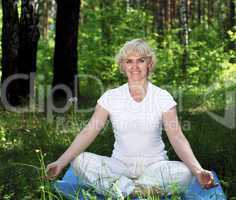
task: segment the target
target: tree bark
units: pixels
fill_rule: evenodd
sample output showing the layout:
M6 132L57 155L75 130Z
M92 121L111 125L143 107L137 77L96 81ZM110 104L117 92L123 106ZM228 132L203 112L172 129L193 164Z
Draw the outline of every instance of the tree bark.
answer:
M170 7L171 5L171 20L170 18L171 22L170 23L172 24L170 25L175 25L176 13L176 0L172 0L171 3Z
M164 14L165 8L164 3L165 5L165 0L158 0L157 3L157 11L156 15L157 25L157 33L159 33L162 37L164 34L164 20L165 22Z
M106 45L106 47L104 49L109 55L110 51L109 49L106 48L109 48L111 43L111 24L111 20L108 16L107 13L111 12L113 5L112 1L108 0L102 0L100 1L101 17L101 29L102 39L102 43Z
M228 23L228 30L232 30L235 25L235 2L234 0L230 0L229 3L229 13L228 20L229 18Z
M197 11L198 20L198 24L201 24L202 20L202 5L201 0L198 0Z
M57 0L56 30L55 46L54 59L54 66L53 71L54 73L52 87L59 85L57 84L62 84L67 87L70 91L73 97L79 96L77 81L77 45L78 31L80 8L80 0ZM61 90L54 91L54 99L63 98L61 99L66 100L65 92Z
M2 88L3 90L6 82L9 78L13 79L7 86L4 91L2 91L2 99L7 100L11 104L15 106L24 103L29 99L30 95L30 91L32 91L32 95L34 95L32 90L30 90L30 86L34 87L34 80L30 79L30 74L36 71L36 59L37 43L39 38L38 23L38 18L36 12L36 0L21 0L21 16L19 21L18 12L18 0L2 0L3 14L3 21L2 44ZM3 95L6 95L4 99Z
M2 74L1 81L2 85L1 90L2 88L1 97L2 101L4 101L3 95L4 95L6 100L11 104L14 105L19 104L19 100L16 95L18 86L16 80L11 82L10 84L5 85L7 79L14 75L18 73L18 60L19 38L19 27L18 14L17 7L18 1L16 0L2 0L3 17L2 36ZM4 86L8 86L5 88L4 90Z
M170 23L171 19L170 21L171 16L170 9L170 2L171 4L170 0L167 0L163 3L165 3L164 7L165 13L164 17L165 15L165 27L167 30L170 29L171 25L170 27L171 24Z
M229 4L228 8L229 7L228 17L227 17L228 19L226 23L226 27L227 26L225 31L226 33L226 37L230 38L229 37L229 34L228 36L227 31L231 30L232 31L233 31L235 24L235 1L233 0L229 0ZM228 46L228 50L229 49L235 50L236 46L236 42L231 40L230 41Z
M21 9L20 26L20 31L19 38L20 36L19 57L19 73L29 76L33 73L37 72L36 71L36 62L37 46L40 34L39 35L39 31L38 24L39 20L36 8L36 4L35 0L22 0ZM20 78L18 82L19 86L19 93L18 95L25 99L29 98L29 95L33 95L34 94L30 94L30 87L34 88L35 87L31 84L35 82L34 81L34 80L26 79L27 80L21 79ZM34 75L30 77L34 79Z
M181 34L181 42L183 46L184 50L183 55L182 67L183 75L185 76L187 71L188 59L188 26L188 12L187 7L188 9L188 4L187 0L180 0L180 16Z
M42 18L43 16L42 23L43 27L43 31L42 35L44 39L47 39L48 37L48 25L49 9L49 0L44 0L43 3L43 14Z
M214 1L212 0L208 0L208 14L207 17L209 26L212 22L212 19L214 11Z

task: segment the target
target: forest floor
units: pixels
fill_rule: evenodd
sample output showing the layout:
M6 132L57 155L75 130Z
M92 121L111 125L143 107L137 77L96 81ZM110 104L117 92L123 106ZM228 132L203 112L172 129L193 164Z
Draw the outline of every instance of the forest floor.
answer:
M59 198L49 194L50 190L50 183L43 178L45 174L45 165L55 160L68 146L76 135L82 128L92 113L76 112L71 108L67 113L48 116L42 112L28 112L22 113L10 112L0 108L1 118L0 129L0 199L18 199L22 200L31 199L57 199ZM183 97L182 108L178 107L179 111L179 117L183 130L191 145L196 156L204 168L215 170L219 177L224 190L229 199L236 199L236 135L235 118L233 121L234 127L226 127L230 125L218 121L212 117L212 112L219 117L223 117L227 111L227 103L225 100L225 95L218 95L223 92L218 91L206 98L203 93L185 92ZM88 151L103 155L110 155L114 140L110 122L92 145L88 149ZM177 157L166 139L165 133L164 138L170 159L177 159ZM90 104L86 101L85 105Z

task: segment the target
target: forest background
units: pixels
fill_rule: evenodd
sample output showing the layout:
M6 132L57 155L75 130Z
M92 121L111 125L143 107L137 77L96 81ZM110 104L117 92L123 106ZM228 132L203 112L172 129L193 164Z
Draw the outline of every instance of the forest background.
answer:
M236 40L235 25L235 0L87 0L58 0L54 1L44 0L2 0L0 10L0 21L1 47L0 51L1 67L0 75L1 81L0 130L0 199L57 199L50 194L49 182L44 180L45 164L55 160L68 146L75 136L82 128L90 117L98 99L106 89L115 87L124 83L126 79L120 72L114 61L114 56L125 41L135 38L143 38L150 44L156 53L157 63L155 70L150 79L155 84L169 91L178 103L178 113L184 132L190 143L197 157L204 167L215 170L219 176L224 190L230 200L236 199L236 69L235 44ZM88 150L103 155L110 155L114 140L111 126L109 122L105 129ZM164 134L169 157L173 159L178 159L168 142Z

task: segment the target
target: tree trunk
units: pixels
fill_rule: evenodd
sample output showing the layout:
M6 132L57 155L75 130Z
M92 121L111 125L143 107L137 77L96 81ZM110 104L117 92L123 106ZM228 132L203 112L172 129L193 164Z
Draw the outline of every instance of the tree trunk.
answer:
M232 30L235 25L235 2L234 0L230 0L229 3L229 9L228 20L229 18L228 23L228 30Z
M172 24L170 25L175 25L176 13L176 0L172 0L171 3L170 7L171 5L171 20L170 18L171 22L170 23Z
M212 0L208 0L208 16L207 14L208 21L209 26L212 22L212 19L214 11L214 1Z
M42 23L43 27L43 31L42 35L44 39L47 39L48 37L48 25L49 9L49 0L44 0L43 3L43 14L42 18L43 16Z
M198 0L197 11L198 20L198 24L201 24L202 18L202 7L201 0Z
M217 9L215 15L216 13L218 23L219 31L218 30L219 37L223 40L225 36L224 28L224 24L223 11L222 5L221 1L217 1L216 3Z
M164 14L165 20L165 28L168 30L170 27L170 20L171 16L170 9L170 2L171 4L170 0L166 0L164 3L165 8L164 6L165 16Z
M153 21L152 30L154 33L157 31L157 4L156 0L152 0L151 3L151 8L153 17Z
M182 67L183 75L185 76L187 71L188 59L188 12L187 7L188 9L188 4L187 0L180 0L180 17L181 35L181 42L183 46L184 50L183 55Z
M102 0L100 1L101 17L101 29L102 39L102 43L106 45L104 48L104 49L108 55L111 53L109 49L106 49L110 47L111 41L111 22L110 15L107 14L112 10L113 5L111 0Z
M36 72L36 62L37 46L39 38L39 32L38 25L39 19L37 13L35 0L22 0L21 8L20 27L20 31L19 38L20 36L19 57L19 73L29 76L33 73ZM31 84L35 82L32 80L30 81L29 77L28 79L19 79L18 83L19 85L19 94L17 95L21 96L21 98L25 99L29 98L29 95L33 95L34 94L30 94L30 85L33 89L35 87ZM34 77L30 77L33 78L34 80Z
M23 103L29 99L30 93L31 90L33 94L34 80L30 79L30 73L36 71L36 61L37 43L39 38L38 23L38 18L36 12L36 4L35 0L21 0L21 16L19 21L18 13L17 0L2 1L3 9L3 23L2 46L2 86L3 84L2 90L6 85L6 81L12 78L6 89L6 91L2 91L2 96L2 100L7 100L10 104L15 105L19 105ZM30 90L30 85L33 88ZM31 78L35 78L32 75ZM6 95L4 99L3 95Z
M164 14L165 8L164 3L165 5L165 0L158 0L157 3L157 11L156 15L157 23L157 33L159 33L162 37L164 33L164 20L165 22Z
M17 90L18 86L16 80L11 82L10 84L4 84L10 76L14 75L18 73L18 60L19 38L18 34L19 30L19 26L17 6L18 1L16 0L2 0L3 17L2 36L2 75L1 79L2 85L1 90L2 88L1 97L2 103L5 103L2 101L7 100L10 104L15 105L19 104L19 100L16 95ZM4 86L8 86L5 88L4 90Z
M69 88L69 92L73 97L77 97L79 94L78 88L76 83L77 81L77 44L79 19L80 9L80 0L57 0L57 5L56 28L55 48L54 57L54 67L53 71L54 73L52 87L57 86L59 83ZM61 90L56 90L53 95L54 99L60 99L67 100L68 96L65 96L65 92Z
M228 17L227 17L228 19L226 23L227 25L225 26L227 26L225 31L226 33L226 37L229 37L229 34L228 36L227 31L231 30L232 31L233 31L235 24L235 4L234 0L229 0L229 4L228 8L229 7ZM228 50L229 49L235 50L236 48L236 42L231 40L230 41L228 46Z
M191 19L191 26L194 27L197 20L198 19L196 19L198 15L197 16L197 11L196 7L197 9L197 4L196 0L191 0L190 8L189 13L189 22Z

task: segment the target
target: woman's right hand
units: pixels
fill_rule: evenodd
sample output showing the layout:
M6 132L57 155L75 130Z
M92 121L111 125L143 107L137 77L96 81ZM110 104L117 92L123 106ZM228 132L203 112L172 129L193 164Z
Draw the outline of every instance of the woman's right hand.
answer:
M47 165L46 170L46 177L48 180L52 180L54 179L60 174L64 167L63 163L58 160L56 161L51 163Z

